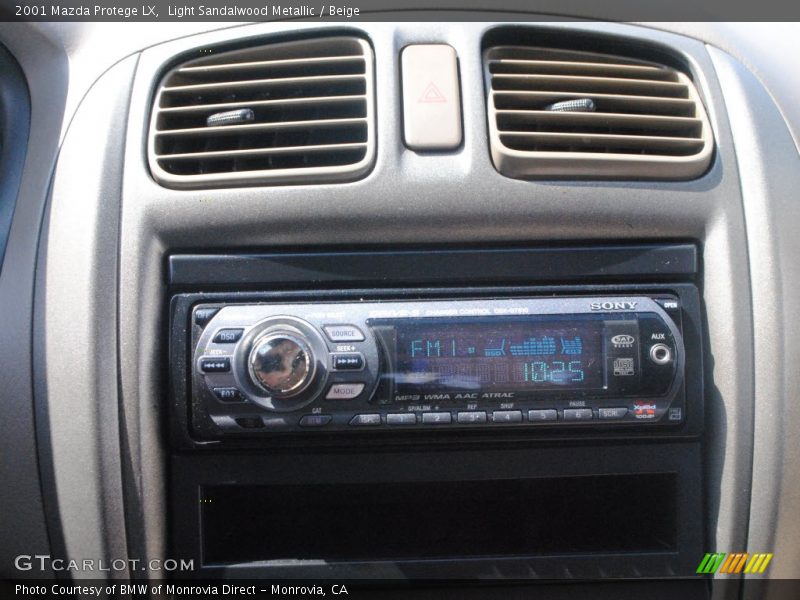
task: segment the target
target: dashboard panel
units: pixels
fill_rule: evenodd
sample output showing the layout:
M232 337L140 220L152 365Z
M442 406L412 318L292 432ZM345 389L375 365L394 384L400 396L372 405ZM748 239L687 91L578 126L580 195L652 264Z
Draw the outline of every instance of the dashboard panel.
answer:
M773 86L771 70L731 54L724 28L579 22L419 22L324 24L289 22L217 28L185 23L182 37L153 25L142 40L120 39L104 64L93 51L107 33L26 24L51 50L34 53L16 28L0 26L0 37L26 72L31 99L30 151L22 177L18 204L0 277L0 297L18 300L2 331L30 342L6 361L46 366L3 384L24 405L15 428L39 443L23 479L31 486L26 520L43 550L65 556L189 557L199 566L193 577L347 577L373 579L494 579L692 578L696 596L748 590L746 580L717 576L712 586L695 572L705 552L774 552L769 576L792 576L798 550L790 518L797 479L792 460L795 339L784 332L795 312L795 246L797 151L784 85ZM379 332L364 312L388 303L480 309L488 299L520 308L521 297L549 306L581 299L653 303L650 312L668 322L684 378L671 389L670 406L630 395L624 407L632 416L685 411L671 428L596 427L603 409L572 390L540 407L510 396L493 404L422 402L401 410L380 407L379 373L394 373L402 340L406 375L429 377L429 364L412 363L418 352L446 342L476 350L475 331L441 329ZM291 432L273 434L268 423L287 412L275 410L273 380L247 378L267 327L256 323L287 314L313 323L313 330L290 330L296 370L308 354L362 353L371 379L361 407L327 409L328 387L361 381L310 378L314 405L293 406ZM418 114L457 107L458 140L426 148L409 139L408 47L449 46L458 78L415 94ZM375 414L384 430L391 415L414 415L413 431L309 432L299 419L328 416L345 431L356 416ZM553 333L577 341L579 332L550 328L529 332L531 380L554 368L541 344ZM185 185L169 185L152 169L166 157L178 167L214 174ZM376 345L337 350L323 326L352 325ZM569 170L504 172L494 141L517 153L515 159ZM65 72L65 60L78 67L58 94L41 94L48 71ZM197 371L208 357L233 361L235 379ZM208 340L220 329L243 329L237 351ZM344 177L329 178L320 161L352 161L359 166ZM351 318L317 323L314 311L332 304ZM253 96L256 84L286 76L299 79L283 96L280 82ZM504 331L483 323L484 358ZM538 427L530 414L553 410L557 427ZM245 396L234 410L215 391L218 387ZM426 414L447 415L454 427L425 426ZM52 164L59 149L51 183L29 163ZM226 419L243 433L228 439L216 429ZM592 413L592 424L565 425L566 416ZM483 414L487 423L458 424L465 413ZM428 382L423 395L453 392ZM672 315L652 299L677 301ZM64 55L56 44L84 40ZM328 40L361 40L344 50ZM603 176L579 168L603 163ZM219 170L229 171L233 184L220 183ZM325 136L307 128L323 119ZM360 515L338 524L341 513Z

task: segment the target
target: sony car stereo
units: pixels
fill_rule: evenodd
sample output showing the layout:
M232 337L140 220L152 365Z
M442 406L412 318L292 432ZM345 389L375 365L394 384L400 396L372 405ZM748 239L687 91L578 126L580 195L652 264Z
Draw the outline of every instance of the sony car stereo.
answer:
M685 367L688 354L683 342L681 300L674 294L621 295L373 300L346 299L311 302L197 302L187 309L194 330L185 347L189 428L193 440L213 440L239 436L276 436L287 433L317 435L321 432L349 433L447 429L468 430L615 428L620 431L659 427L680 427L686 419Z

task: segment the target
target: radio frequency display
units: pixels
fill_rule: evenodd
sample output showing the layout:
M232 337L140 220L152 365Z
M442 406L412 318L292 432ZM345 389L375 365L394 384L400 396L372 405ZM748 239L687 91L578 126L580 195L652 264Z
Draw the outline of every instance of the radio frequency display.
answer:
M427 389L462 391L475 390L532 391L543 389L602 389L604 384L602 338L602 321L590 318L572 318L568 321L536 317L522 318L515 317L486 321L470 321L448 322L436 319L419 319L396 325L396 381L398 393L412 393L419 385Z

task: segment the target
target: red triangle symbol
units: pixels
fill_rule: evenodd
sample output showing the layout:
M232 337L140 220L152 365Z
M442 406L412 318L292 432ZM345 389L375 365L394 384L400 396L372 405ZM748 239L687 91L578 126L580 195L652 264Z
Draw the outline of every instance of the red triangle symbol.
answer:
M417 103L442 103L447 102L447 100L435 84L431 81L427 86L420 97Z

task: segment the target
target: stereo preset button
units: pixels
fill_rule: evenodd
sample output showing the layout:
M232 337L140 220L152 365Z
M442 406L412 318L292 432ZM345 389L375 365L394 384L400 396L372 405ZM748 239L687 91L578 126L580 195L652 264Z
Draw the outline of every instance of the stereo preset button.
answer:
M447 412L430 412L422 414L422 424L447 424L451 423L452 419L451 413Z
M356 327L352 325L331 325L327 326L324 326L323 329L328 338L333 342L364 341L365 338L362 332Z
M487 420L487 416L486 412L482 411L470 411L466 412L457 412L457 419L458 423L466 424L481 423L485 423Z
M494 411L492 414L492 418L493 422L498 423L517 423L522 422L522 412L518 410L509 410L505 411Z
M585 408L587 409L565 409L563 412L563 419L566 421L579 421L590 420L594 417L591 409Z
M386 420L387 425L409 425L416 424L417 420L415 413L392 413L387 415Z
M218 399L224 402L234 402L243 401L244 399L240 392L237 388L233 387L218 387L213 389L214 393Z
M349 370L351 371L356 370L361 370L364 368L365 364L364 356L360 353L343 353L341 354L333 354L332 359L333 369L338 371Z
M361 394L365 387L365 383L336 383L331 386L326 396L326 399L331 400L347 400L355 398Z
M205 358L201 358L200 363L200 370L206 373L221 372L226 372L230 371L230 357L207 357Z
M528 410L528 420L532 422L557 421L557 411L554 409L539 409L537 410Z
M599 419L604 419L608 420L621 419L625 417L628 411L627 407L605 407L598 409L598 415Z
M354 416L349 423L352 426L376 426L381 424L381 415L377 413L372 414L359 414Z
M228 328L224 329L220 329L215 335L213 339L213 343L234 343L238 342L242 335L244 330L241 328Z
M302 427L321 427L327 425L332 419L332 415L315 414L310 415L305 415L300 419L299 424Z

